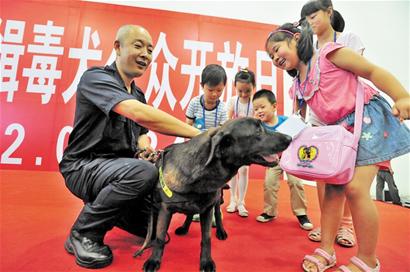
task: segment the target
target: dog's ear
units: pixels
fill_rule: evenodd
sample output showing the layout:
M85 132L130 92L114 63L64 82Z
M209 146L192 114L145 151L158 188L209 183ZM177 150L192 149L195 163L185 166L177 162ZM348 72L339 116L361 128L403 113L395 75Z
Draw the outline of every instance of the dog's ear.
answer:
M205 164L206 167L210 162L211 162L213 158L221 158L223 153L223 150L228 146L232 145L232 136L228 134L226 134L222 131L214 130L216 131L211 131L209 135L211 138L211 150L210 150L208 158Z

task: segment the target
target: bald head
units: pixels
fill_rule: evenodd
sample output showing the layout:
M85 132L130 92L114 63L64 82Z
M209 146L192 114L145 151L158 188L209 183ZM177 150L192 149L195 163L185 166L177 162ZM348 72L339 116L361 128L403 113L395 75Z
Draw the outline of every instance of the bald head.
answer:
M141 26L137 25L123 25L118 29L115 40L120 42L120 44L122 44L130 38L141 36L149 37L150 41L152 39L149 33L146 29Z
M153 45L151 36L147 30L141 26L135 25L123 25L118 29L114 43L114 48L116 52L116 65L124 81L129 81L135 77L139 77L146 71L152 60Z

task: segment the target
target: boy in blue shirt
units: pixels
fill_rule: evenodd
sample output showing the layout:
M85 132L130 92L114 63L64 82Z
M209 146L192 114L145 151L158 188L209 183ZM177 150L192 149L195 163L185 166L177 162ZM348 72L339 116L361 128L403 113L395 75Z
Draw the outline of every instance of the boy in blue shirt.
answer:
M288 117L284 116L276 115L277 104L276 103L276 98L273 92L265 89L261 89L255 93L252 101L254 110L254 117L262 121L262 123L265 129L270 132L274 132ZM278 164L277 166L270 168L266 168L266 172L264 184L264 208L263 213L256 218L257 222L266 223L276 218L278 214L278 202L277 197L280 186L280 177L283 171ZM302 180L287 173L286 172L288 185L290 190L290 199L292 211L297 218L299 222L300 227L305 230L311 230L313 226L306 214L307 208L307 202L305 196Z

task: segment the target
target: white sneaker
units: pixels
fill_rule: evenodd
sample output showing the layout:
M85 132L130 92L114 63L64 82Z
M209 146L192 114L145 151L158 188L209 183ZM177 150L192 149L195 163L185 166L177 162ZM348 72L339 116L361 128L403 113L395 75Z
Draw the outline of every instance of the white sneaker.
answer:
M256 217L256 219L258 222L265 223L273 220L273 218L274 220L276 216L271 216L264 212L265 213L263 213Z
M300 227L305 230L312 230L313 228L313 224L312 224L307 216L308 215L301 215L297 216L297 218L299 222Z
M194 214L192 220L192 222L199 222L200 220L200 215L198 214Z
M248 212L245 207L244 205L238 205L237 207L239 216L244 217L248 217Z
M233 213L237 211L236 204L237 203L232 202L226 207L226 211L229 213Z
M213 208L212 213L212 227L216 227L216 220L214 210ZM222 219L222 214L221 217Z
M192 222L200 222L200 214L194 214L192 220ZM216 227L216 221L214 211L212 208L212 227ZM222 213L221 211L221 219L223 218Z

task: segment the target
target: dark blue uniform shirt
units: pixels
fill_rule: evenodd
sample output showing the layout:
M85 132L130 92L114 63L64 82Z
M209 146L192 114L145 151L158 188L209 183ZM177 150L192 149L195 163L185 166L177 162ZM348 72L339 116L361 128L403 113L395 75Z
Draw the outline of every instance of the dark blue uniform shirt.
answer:
M65 172L74 171L95 158L102 157L108 158L127 157L133 157L137 149L137 140L139 136L148 132L148 130L133 121L122 116L112 111L113 107L123 100L136 99L143 103L146 103L145 97L141 90L132 81L131 88L131 93L128 93L126 88L118 72L115 63L104 67L94 67L87 70L83 75L78 85L76 97L76 107L73 131L70 135L68 145L64 152L62 161L60 163L60 171Z

